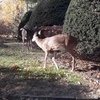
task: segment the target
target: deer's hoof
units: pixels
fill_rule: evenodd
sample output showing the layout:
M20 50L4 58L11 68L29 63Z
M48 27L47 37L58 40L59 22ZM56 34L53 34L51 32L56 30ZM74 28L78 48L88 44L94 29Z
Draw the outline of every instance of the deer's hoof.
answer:
M69 72L73 72L74 70L73 69Z

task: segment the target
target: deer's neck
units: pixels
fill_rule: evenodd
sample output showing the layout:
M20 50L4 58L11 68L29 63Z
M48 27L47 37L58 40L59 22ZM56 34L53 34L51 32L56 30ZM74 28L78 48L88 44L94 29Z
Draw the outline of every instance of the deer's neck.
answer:
M37 45L41 48L42 48L42 44L44 40L45 39L40 39L38 37L35 41Z

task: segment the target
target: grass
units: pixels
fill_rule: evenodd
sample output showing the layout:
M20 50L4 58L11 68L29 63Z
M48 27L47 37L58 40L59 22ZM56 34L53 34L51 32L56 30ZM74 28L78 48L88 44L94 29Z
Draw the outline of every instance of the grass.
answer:
M76 73L72 73L69 71L65 69L60 69L58 70L54 69L55 67L49 64L48 68L44 69L42 68L43 64L44 54L41 50L33 50L33 52L27 52L26 48L24 52L19 51L21 50L21 45L15 43L15 44L11 42L10 41L10 45L9 43L4 44L6 45L6 47L2 47L1 45L0 50L0 67L3 68L7 68L11 70L12 70L13 67L16 66L18 67L18 69L14 71L11 71L7 73L8 72L4 73L2 70L3 75L6 74L6 75L9 74L14 74L19 75L19 76L24 78L28 78L31 79L29 78L41 79L51 81L56 81L61 79L71 84L78 84L82 81L82 77L77 75Z

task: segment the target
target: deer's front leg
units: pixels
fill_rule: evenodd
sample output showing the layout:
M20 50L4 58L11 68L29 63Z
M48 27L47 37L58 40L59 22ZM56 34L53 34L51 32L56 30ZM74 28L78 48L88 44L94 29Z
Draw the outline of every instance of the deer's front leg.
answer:
M45 56L44 67L42 68L46 68L47 59L48 53L49 52L45 52Z

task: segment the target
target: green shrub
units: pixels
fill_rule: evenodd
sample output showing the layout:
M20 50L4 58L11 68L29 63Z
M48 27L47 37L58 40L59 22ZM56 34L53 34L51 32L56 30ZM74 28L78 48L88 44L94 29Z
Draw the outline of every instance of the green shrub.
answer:
M100 56L100 0L71 0L71 2L68 9L66 13L65 19L63 27L63 33L67 33L72 35L78 38L79 39L79 43L77 47L80 52L86 54L84 55L93 56Z
M67 8L69 4L70 0L43 0L37 4L37 7L36 5L32 12L32 14L28 23L25 27L29 28L27 29L32 29L34 25L35 26L37 25L40 26L44 26L42 25L46 26L59 25L63 25L64 18L66 11Z

